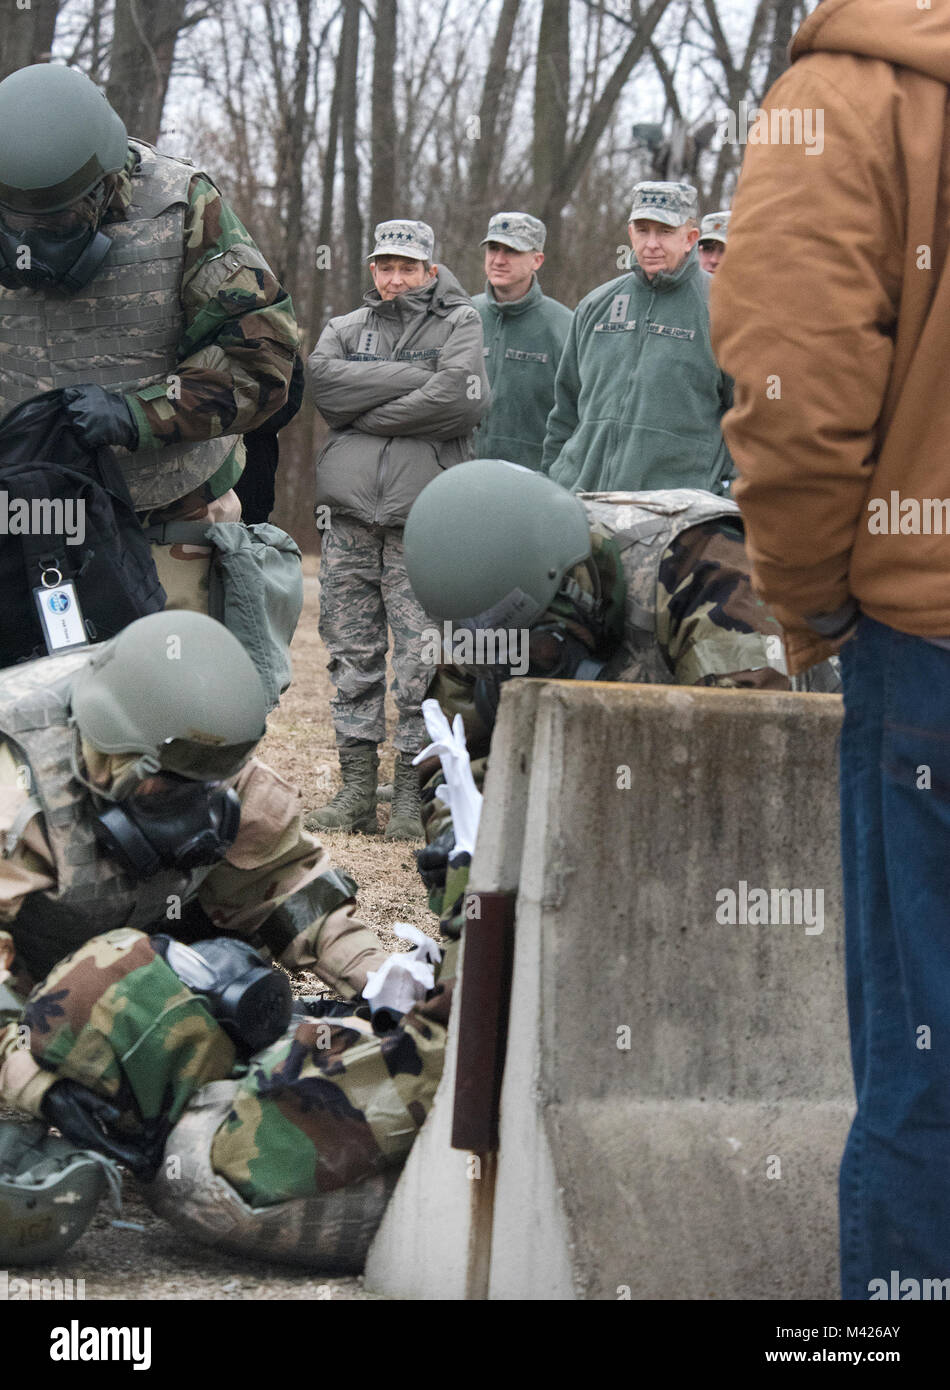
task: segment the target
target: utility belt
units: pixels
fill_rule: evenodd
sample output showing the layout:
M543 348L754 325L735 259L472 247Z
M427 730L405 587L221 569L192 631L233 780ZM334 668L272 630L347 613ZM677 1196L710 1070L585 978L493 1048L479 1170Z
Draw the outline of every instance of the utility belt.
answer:
M153 546L211 547L208 581L207 611L237 637L254 662L263 683L270 708L274 708L291 681L290 646L303 605L302 555L298 545L285 531L267 523L249 525L239 522L172 521L145 526L145 535Z

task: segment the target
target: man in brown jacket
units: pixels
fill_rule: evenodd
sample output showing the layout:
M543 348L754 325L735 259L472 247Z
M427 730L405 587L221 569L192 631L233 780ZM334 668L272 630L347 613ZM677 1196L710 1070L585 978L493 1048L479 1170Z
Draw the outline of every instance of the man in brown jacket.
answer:
M757 587L783 623L793 673L841 647L846 714L841 746L842 836L846 911L848 1000L858 1109L842 1163L840 1196L843 1294L850 1299L921 1296L922 1281L950 1277L950 652L950 267L947 256L950 239L950 13L901 0L826 0L803 24L791 46L793 65L770 92L745 158L730 228L730 252L715 278L711 299L714 344L720 363L736 380L734 408L724 430L741 478L733 490L743 512ZM803 131L824 136L808 146Z

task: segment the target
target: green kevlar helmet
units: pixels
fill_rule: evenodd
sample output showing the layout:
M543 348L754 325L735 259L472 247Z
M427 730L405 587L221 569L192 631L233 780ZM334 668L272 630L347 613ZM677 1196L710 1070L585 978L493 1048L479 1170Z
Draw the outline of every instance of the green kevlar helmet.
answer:
M49 1133L45 1124L35 1122L27 1125L0 1123L0 1265L34 1264L57 1257L78 1239L87 1228L107 1187L117 1193L120 1181L117 1169L110 1161Z
M449 468L424 488L410 510L404 533L405 560L410 583L426 613L441 619L478 619L477 626L503 628L531 625L548 609L568 570L591 555L589 524L583 505L575 496L545 476L499 459L478 459Z
M92 190L105 176L122 168L129 152L126 127L98 87L80 71L54 64L36 64L16 71L0 82L0 203L21 213L47 213L62 210Z
M142 777L161 770L201 782L230 778L242 767L265 732L267 699L257 670L241 643L224 625L209 616L185 610L168 610L138 619L108 642L101 645L73 681L71 699L73 719L82 736L103 754L141 754L137 774Z

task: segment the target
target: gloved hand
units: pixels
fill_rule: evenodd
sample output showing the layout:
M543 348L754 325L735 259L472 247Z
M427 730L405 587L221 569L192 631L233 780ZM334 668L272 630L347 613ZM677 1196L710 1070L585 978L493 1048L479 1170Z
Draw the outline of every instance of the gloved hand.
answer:
M138 446L139 432L130 408L123 396L109 392L97 385L90 384L65 388L62 395L65 412L70 424L82 443L91 450L108 445L120 445L132 451Z
M473 855L483 798L474 783L461 714L457 712L451 726L436 699L423 700L421 707L427 730L433 741L413 759L413 765L418 765L434 754L439 754L445 781L436 788L435 798L447 805L451 812L456 845L451 854L452 861L462 854Z
M444 889L449 855L455 847L455 835L451 825L444 830L430 843L422 849L415 852L419 873L427 890Z
M68 1079L61 1079L53 1084L44 1095L41 1106L44 1117L71 1142L83 1148L92 1150L129 1167L136 1177L149 1181L153 1179L161 1160L168 1129L165 1121L153 1121L148 1123L142 1136L115 1135L109 1131L118 1121L120 1113L110 1102L79 1083Z

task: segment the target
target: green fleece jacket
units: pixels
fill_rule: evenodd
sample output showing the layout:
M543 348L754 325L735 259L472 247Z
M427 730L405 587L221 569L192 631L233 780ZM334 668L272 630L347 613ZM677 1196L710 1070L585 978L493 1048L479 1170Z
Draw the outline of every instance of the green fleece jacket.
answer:
M717 365L710 342L708 289L711 277L700 269L695 246L676 271L647 278L639 268L595 289L577 306L557 374L554 406L548 419L541 470L573 492L694 488L711 490L735 472L721 432L721 418L732 405L732 381Z
M491 406L480 423L474 440L477 457L501 458L536 470L540 468L547 417L554 403L555 376L572 319L572 312L559 302L544 295L535 276L528 292L518 300L500 303L487 283L485 293L472 297L483 325L485 366L491 387Z

